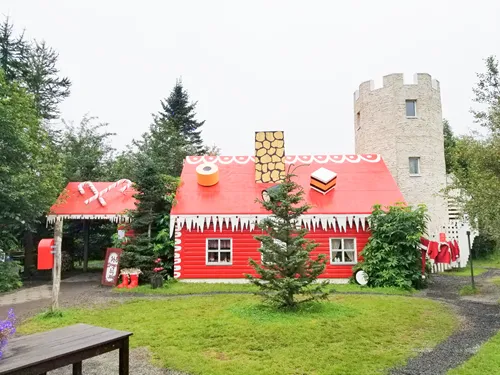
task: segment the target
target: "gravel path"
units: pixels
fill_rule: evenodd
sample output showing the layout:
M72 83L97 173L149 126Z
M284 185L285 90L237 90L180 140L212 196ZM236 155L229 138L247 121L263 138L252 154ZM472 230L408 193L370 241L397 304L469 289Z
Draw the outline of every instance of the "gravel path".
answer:
M451 304L456 310L462 321L459 330L433 349L422 353L418 356L409 360L405 367L393 369L389 374L393 375L444 375L451 369L458 366L475 354L481 345L500 330L500 307L498 303L492 304L489 296L477 297L475 302L464 298L460 298L459 291L461 287L470 283L470 278L461 276L435 275L431 284L427 290L422 293L423 296ZM487 279L500 274L500 270L493 269L477 277L478 284L483 285L487 283Z
M151 364L151 356L146 348L138 348L130 351L130 355L129 360L130 366L129 370L130 374L147 375L188 375L188 374L174 370L162 369ZM82 366L82 372L86 375L118 374L118 352L117 350L83 361ZM73 375L72 366L68 366L46 373L49 375Z

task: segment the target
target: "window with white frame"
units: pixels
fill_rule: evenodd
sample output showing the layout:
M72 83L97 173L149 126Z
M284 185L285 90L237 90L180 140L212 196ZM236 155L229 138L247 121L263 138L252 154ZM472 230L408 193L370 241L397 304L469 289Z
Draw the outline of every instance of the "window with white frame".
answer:
M330 238L330 246L331 264L353 264L357 263L357 259L356 244L355 238Z
M409 171L410 175L416 176L420 175L420 158L418 157L409 157Z
M221 239L207 239L206 246L206 265L232 265L232 239L228 238L223 238Z
M415 117L417 116L416 107L416 100L406 100L406 117Z

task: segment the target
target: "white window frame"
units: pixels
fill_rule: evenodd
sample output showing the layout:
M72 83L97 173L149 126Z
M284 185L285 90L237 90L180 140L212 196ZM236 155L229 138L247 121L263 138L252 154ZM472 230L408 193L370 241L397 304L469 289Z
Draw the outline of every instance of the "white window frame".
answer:
M418 115L417 108L417 100L415 99L406 99L405 102L405 114L407 118L417 118L417 113ZM414 109L415 114L413 115L408 115L407 110L407 103L409 102L413 102L414 104Z
M409 172L410 176L421 176L421 165L420 161L421 161L420 157L412 156L408 158L409 165L408 163ZM416 173L412 173L411 170L411 159L415 159L417 160L418 172Z
M329 239L330 259L330 264L333 265L354 265L358 263L357 241L355 237L330 237ZM344 262L346 261L338 262L334 262L334 259L332 254L334 251L337 252L341 251L342 253L343 260L345 259L345 255L344 252L347 251L354 251L354 262ZM354 245L354 249L345 249L344 246L344 240L353 240ZM340 249L333 249L332 246L332 240L341 240L342 248Z
M209 266L217 265L218 266L229 266L233 264L233 243L232 238L207 238L206 241L206 246L205 250L206 258L206 265ZM209 257L209 255L208 257L209 252L215 252L219 253L219 261L217 262L210 262L208 261ZM221 262L220 259L220 254L221 252L230 253L230 262ZM220 249L220 244L221 240L229 240L230 242L230 249L228 250L225 249L223 250ZM209 241L218 241L218 248L217 250L211 249L209 249L208 245Z

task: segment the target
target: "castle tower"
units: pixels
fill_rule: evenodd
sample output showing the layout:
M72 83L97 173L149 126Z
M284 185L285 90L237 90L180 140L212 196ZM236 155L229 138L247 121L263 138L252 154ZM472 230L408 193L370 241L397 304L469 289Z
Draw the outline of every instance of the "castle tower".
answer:
M354 94L355 153L377 153L381 155L391 172L407 202L412 205L422 203L426 204L429 211L428 235L434 239L439 232L445 232L448 221L447 210L447 203L440 192L446 185L446 176L441 103L439 82L427 74L415 74L413 84L404 84L403 74L392 74L383 77L383 87L375 89L373 81L364 82Z

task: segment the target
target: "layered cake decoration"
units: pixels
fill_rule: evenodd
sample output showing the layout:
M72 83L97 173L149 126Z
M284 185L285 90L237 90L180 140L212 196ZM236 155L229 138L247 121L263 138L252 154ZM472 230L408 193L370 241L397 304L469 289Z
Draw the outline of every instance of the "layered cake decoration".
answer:
M310 184L311 188L323 194L326 194L335 188L337 180L337 174L332 171L322 167L315 171L311 175Z

